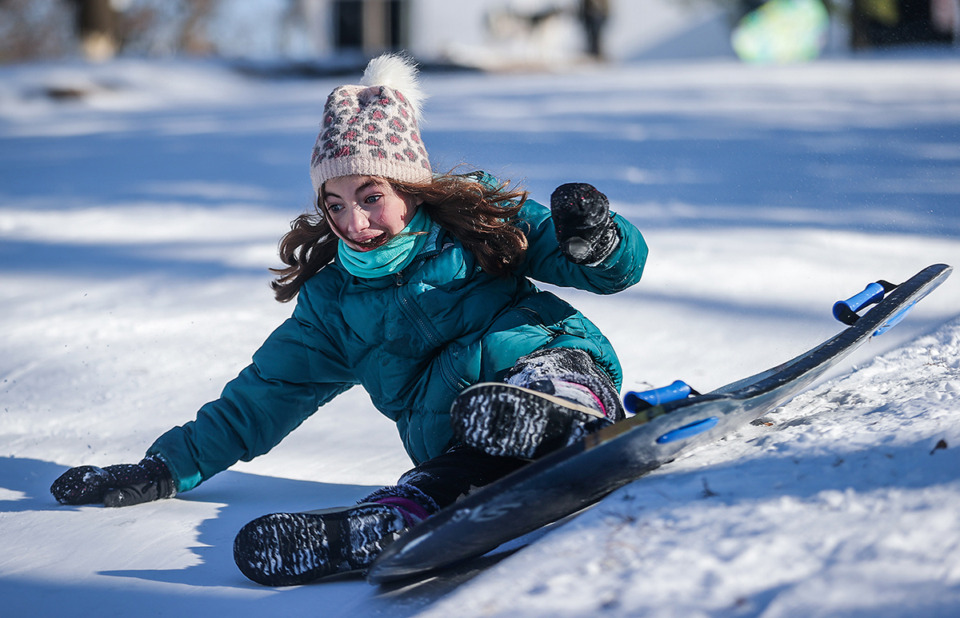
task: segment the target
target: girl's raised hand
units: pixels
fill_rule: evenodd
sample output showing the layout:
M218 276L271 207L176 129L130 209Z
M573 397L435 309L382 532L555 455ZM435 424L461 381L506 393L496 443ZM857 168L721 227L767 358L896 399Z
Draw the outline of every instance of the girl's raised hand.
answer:
M558 243L561 250L575 264L595 265L601 262L612 253L619 243L620 239L617 228L610 215L608 198L591 185L584 183L570 183L559 186L551 195L551 209Z

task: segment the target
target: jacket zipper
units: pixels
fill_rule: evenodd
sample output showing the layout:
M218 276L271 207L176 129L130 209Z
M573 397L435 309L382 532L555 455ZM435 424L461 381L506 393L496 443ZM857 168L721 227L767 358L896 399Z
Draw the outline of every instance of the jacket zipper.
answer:
M439 334L417 305L404 292L402 277L398 273L397 278L397 293L400 307L403 312L414 324L417 329L432 346L439 346L442 342Z

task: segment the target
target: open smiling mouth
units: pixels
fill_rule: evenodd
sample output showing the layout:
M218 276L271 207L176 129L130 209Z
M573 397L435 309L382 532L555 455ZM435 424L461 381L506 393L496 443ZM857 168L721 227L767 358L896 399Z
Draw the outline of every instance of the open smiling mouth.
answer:
M391 236L387 234L381 234L373 238L361 242L355 241L350 241L359 251L369 251L377 248L387 243Z

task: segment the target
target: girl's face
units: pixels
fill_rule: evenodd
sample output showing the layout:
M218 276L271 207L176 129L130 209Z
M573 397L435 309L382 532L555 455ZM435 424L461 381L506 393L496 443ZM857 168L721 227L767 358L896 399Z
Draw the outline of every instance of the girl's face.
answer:
M397 192L387 180L371 176L350 175L329 179L324 185L322 191L323 206L334 233L353 249L360 251L370 251L384 244L404 229L414 215L418 204L411 196Z

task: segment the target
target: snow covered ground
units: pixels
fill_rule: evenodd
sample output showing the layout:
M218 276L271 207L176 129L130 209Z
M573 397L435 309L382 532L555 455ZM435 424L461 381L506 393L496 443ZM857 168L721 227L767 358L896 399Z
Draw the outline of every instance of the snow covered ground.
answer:
M311 199L307 165L323 99L340 80L252 80L217 65L127 61L103 66L56 64L0 68L0 592L4 615L192 615L211 610L234 616L319 613L330 616L594 616L949 616L960 612L960 275L948 280L895 329L870 343L819 386L731 438L706 447L613 494L599 505L480 573L381 590L356 579L276 591L251 584L232 565L231 542L240 525L262 513L341 505L394 480L409 465L391 426L357 389L324 408L266 457L237 466L178 499L117 510L59 507L47 492L52 480L71 465L136 462L157 434L188 419L246 364L258 344L292 309L271 300L267 267L277 265L275 243ZM797 67L751 67L724 60L581 68L566 73L518 75L428 74L425 140L438 170L464 163L525 183L541 201L562 181L592 181L644 232L652 249L647 275L637 287L608 299L561 291L607 331L622 355L628 389L684 379L704 391L784 361L838 331L829 307L877 278L900 281L930 263L960 263L960 57L955 54L827 60Z

